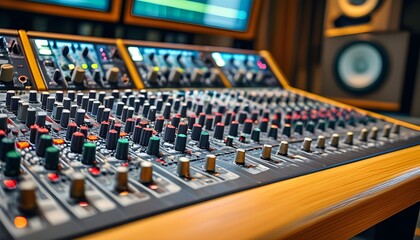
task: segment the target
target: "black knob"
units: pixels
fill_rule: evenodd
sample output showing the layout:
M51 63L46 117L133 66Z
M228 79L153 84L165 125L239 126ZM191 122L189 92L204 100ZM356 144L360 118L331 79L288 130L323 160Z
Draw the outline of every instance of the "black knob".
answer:
M41 138L37 141L36 150L36 154L41 157L43 157L45 156L45 152L48 147L52 146L52 137L46 134L45 134L40 137Z
M198 147L201 149L209 149L209 133L205 131L201 132L199 140Z
M250 134L251 132L253 123L252 119L246 119L244 122L244 123L243 127L242 132L246 134Z
M115 150L117 146L118 136L118 132L116 130L112 129L110 130L109 130L107 135L106 138L106 149L111 150Z
M214 134L214 138L221 140L223 139L224 128L224 124L222 123L217 123L215 129Z
M174 126L172 125L167 125L165 129L164 136L164 141L167 142L174 142L175 140L175 134L176 130Z
M175 150L178 151L183 152L185 151L187 138L186 135L182 134L178 134L175 141Z
M141 135L143 128L140 126L138 125L134 127L133 136L132 134L132 139L135 144L139 144L140 143Z
M237 137L238 133L238 122L234 121L233 121L230 126L229 131L229 133L228 133L230 136Z
M75 153L82 153L83 147L83 145L85 138L84 134L80 132L74 132L71 139L70 150Z
M6 156L8 152L16 150L15 149L15 143L13 139L11 138L4 137L1 141L0 148L0 160L5 161L6 161Z
M193 129L192 127L191 139L197 141L199 140L202 129L202 126L199 124L194 124Z
M256 128L252 130L251 135L251 139L256 142L259 142L260 140L260 129L258 128Z

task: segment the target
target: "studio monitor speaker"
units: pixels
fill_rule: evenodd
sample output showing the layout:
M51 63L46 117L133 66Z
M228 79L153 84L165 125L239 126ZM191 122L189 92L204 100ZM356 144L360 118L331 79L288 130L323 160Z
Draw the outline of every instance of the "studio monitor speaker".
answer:
M402 5L403 0L328 0L326 6L324 27L325 35L330 37L335 36L369 32L391 31L395 31L399 29Z
M340 101L365 108L392 111L400 111L404 85L405 73L409 43L409 33L405 32L393 32L391 33L368 33L325 38L322 52L322 73L321 94L325 96L334 98Z

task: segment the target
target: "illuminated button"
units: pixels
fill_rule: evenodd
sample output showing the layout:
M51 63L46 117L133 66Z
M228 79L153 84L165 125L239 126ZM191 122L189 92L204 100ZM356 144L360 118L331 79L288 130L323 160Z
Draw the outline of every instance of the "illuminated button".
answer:
M3 186L5 190L11 191L16 189L17 185L17 184L16 180L10 179L6 179L8 180L3 180Z
M20 141L16 143L16 147L20 149L25 149L29 147L30 147L30 143L26 141Z
M16 216L14 220L14 224L16 228L21 229L27 227L28 223L28 221L26 217L22 216Z
M88 140L93 141L97 141L98 139L98 137L94 135L89 135L87 138Z
M48 176L49 181L53 182L54 183L59 181L59 175L55 173L48 173L47 178Z
M86 70L88 67L89 66L85 63L81 65L82 68Z
M92 65L91 63L91 68L93 69L97 69L99 67L97 63L93 63Z
M65 143L64 139L59 138L55 138L54 140L53 138L53 144L56 145L63 145Z
M100 168L96 167L92 167L88 168L89 173L94 176L97 176L101 174Z

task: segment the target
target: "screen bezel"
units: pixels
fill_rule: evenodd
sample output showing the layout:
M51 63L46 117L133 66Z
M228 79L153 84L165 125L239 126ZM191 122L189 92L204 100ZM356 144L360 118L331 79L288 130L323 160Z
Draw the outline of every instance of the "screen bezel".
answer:
M112 22L116 22L120 20L120 17L122 5L122 0L114 0L110 1L110 7L108 11L91 10L87 9L80 8L67 6L56 5L49 3L30 2L23 0L2 0L0 3L0 7L11 9L38 13L52 15L84 19L100 21Z
M144 26L160 28L182 31L197 33L228 36L243 39L250 39L255 36L256 28L262 2L262 0L254 0L251 7L251 13L248 26L245 31L238 31L222 29L210 27L201 26L188 23L184 23L168 20L157 19L145 17L134 16L132 13L134 4L134 0L127 0L124 13L124 23L128 24Z

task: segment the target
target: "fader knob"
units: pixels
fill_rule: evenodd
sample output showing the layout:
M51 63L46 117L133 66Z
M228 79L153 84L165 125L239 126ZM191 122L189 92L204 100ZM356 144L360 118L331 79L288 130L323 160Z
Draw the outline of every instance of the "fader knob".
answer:
M7 152L6 156L4 174L5 176L14 177L19 175L20 171L20 167L21 157L20 153L15 150L14 150Z
M13 65L9 64L4 64L0 66L0 81L5 82L7 83L12 81L13 79L14 69Z
M361 129L360 135L359 137L360 141L366 142L367 140L368 134L368 130L366 128L362 128L364 129Z
M244 149L237 149L236 151L235 162L236 164L241 165L245 165L245 157L246 153Z
M371 139L376 140L377 138L378 132L378 128L376 127L372 127L371 132L372 132L371 137Z
M106 79L110 84L114 83L114 84L118 82L118 78L120 71L118 67L113 67L109 69L106 74Z
M353 132L347 132L346 134L345 143L349 145L353 145L353 134L354 136Z
M216 171L216 155L211 154L207 154L209 155L206 155L205 164L204 162L204 167L205 171L210 172L212 173Z
M142 183L149 183L153 182L153 166L151 162L143 161L142 160L140 167L140 177L139 181Z
M19 195L18 202L19 200L18 206L19 210L23 212L31 212L37 209L36 190L36 184L32 181L28 180L24 180L26 181L21 182L19 188Z
M391 126L389 125L385 125L383 128L382 137L387 138L391 137L390 136Z
M393 132L392 130L393 133L398 135L400 132L400 125L396 124L394 124L393 127Z
M177 174L181 177L189 178L190 176L190 160L186 157L181 157L178 159L177 166Z
M310 152L311 151L311 147L312 139L310 138L304 138L304 141L302 145L302 150L306 152Z
M326 148L325 147L325 137L321 135L319 137L318 135L317 142L317 148L322 149Z
M263 148L262 149L261 155L260 157L265 160L270 160L271 158L272 145L264 144Z
M288 154L288 142L286 141L281 141L278 152L277 154L280 155L287 156Z
M330 145L333 147L338 147L339 143L339 134L333 134L331 138Z
M85 76L85 70L82 68L78 66L73 70L72 78L71 76L71 81L76 84L82 84Z
M129 187L128 186L128 169L127 167L119 166L116 170L116 180L115 189L117 192L121 192L128 191Z
M45 152L45 161L44 165L45 169L50 170L58 170L59 158L59 153L60 153L58 148L51 146L52 147L48 147Z
M71 177L70 194L70 198L77 200L81 200L85 199L85 177L82 173L78 172L75 172Z

